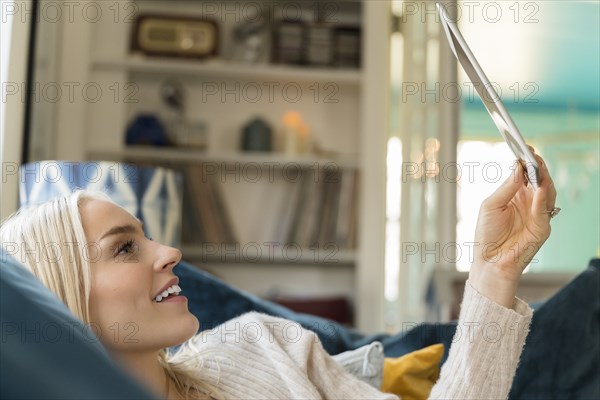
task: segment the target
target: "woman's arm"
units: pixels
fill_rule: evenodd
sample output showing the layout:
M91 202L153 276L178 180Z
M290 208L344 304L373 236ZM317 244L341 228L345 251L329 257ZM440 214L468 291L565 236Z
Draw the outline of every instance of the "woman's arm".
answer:
M177 362L190 363L190 358L194 361L199 379L215 387L225 398L238 399L344 399L398 400L396 395L383 393L344 370L323 348L319 337L313 332L303 328L296 322L255 312L251 312L228 321L211 330L197 335L192 339L194 351L190 351L178 358Z
M532 311L528 305L518 298L514 298L514 304L510 309L496 303L480 293L467 281L456 332L447 359L442 368L440 378L433 388L430 395L430 399L507 399L529 329L532 316Z
M521 300L515 297L522 272L550 234L550 211L555 207L556 191L545 164L534 152L540 168L540 186L536 192L527 184L522 166L517 163L511 176L494 194L484 201L481 207L475 235L474 257L467 282L456 333L447 360L442 369L439 380L433 388L430 397L436 399L504 399L508 396L532 318L532 310Z

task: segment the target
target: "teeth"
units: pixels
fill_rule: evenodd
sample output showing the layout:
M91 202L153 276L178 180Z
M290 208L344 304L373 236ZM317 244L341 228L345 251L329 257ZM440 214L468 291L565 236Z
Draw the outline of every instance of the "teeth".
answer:
M183 290L177 285L172 285L154 298L156 302L160 302L171 294L178 294Z

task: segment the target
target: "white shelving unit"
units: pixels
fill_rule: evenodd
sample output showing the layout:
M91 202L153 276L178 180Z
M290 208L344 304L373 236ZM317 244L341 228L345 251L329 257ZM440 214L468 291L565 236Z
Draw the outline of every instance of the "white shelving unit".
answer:
M54 110L53 139L46 153L47 158L77 160L116 160L133 159L170 163L220 162L226 165L233 163L295 163L304 170L333 163L342 168L355 168L360 175L357 249L338 251L338 263L315 262L311 254L304 254L296 263L280 257L245 264L221 262L218 255L207 258L202 266L241 288L259 295L269 292L270 286L285 287L290 293L323 294L342 294L354 300L356 327L366 333L383 331L384 244L385 236L385 163L388 128L389 46L391 18L388 2L339 2L341 11L350 6L350 18L359 22L362 30L362 64L360 70L303 67L264 64L249 65L227 61L228 26L236 22L224 17L219 59L201 61L144 57L129 54L129 38L134 24L113 17L114 2L95 2L107 17L92 23L81 18L54 25L58 43L55 60L70 60L57 64L56 81L86 83L102 89L102 95L92 101L61 102ZM125 147L124 138L128 124L140 113L162 114L163 107L158 92L163 79L176 79L184 83L188 95L187 120L208 122L208 149L203 152L177 149L134 149ZM300 112L326 156L240 153L239 149L240 129L255 116L262 116L279 134L282 114L290 109ZM282 196L269 195L265 185L230 185L223 191L239 240L262 240L267 237L267 229L277 216L275 205ZM257 101L237 101L225 95L206 98L201 90L207 82L219 85L238 84L261 85L265 80L277 87L274 100L264 96ZM122 12L135 3L139 11L168 12L178 16L198 14L200 0L176 2L157 0L119 3ZM303 93L297 101L283 101L279 88L290 82ZM183 252L193 258L204 257L198 250L187 248ZM281 194L290 188L284 185L278 189ZM349 16L340 11L340 20Z
M271 80L289 80L327 83L332 82L343 84L359 85L361 81L361 71L354 69L317 68L264 64L253 65L227 62L222 60L210 60L199 63L193 60L177 60L150 58L138 55L129 57L124 60L97 60L92 62L92 69L99 71L124 71L144 73L179 74L207 78L231 78L238 79L243 76L248 79Z
M292 156L278 153L263 153L241 152L237 151L217 153L190 149L183 149L168 147L160 148L147 146L131 146L125 149L112 151L92 150L87 153L91 159L101 159L119 161L156 161L178 163L188 163L211 162L230 164L236 163L245 164L254 164L260 167L277 169L289 166L305 169L333 166L340 168L358 168L359 164L354 157L323 158L307 155Z
M254 255L244 257L244 259L239 258L239 253L229 253L223 250L215 251L207 251L197 247L191 247L183 246L181 250L191 260L202 262L218 264L244 264L250 267L253 265L319 265L325 267L353 267L356 262L356 252L349 250L323 249L319 250L303 249L301 253L296 253L286 256L282 255L280 249L274 248L271 254L263 254L259 257Z

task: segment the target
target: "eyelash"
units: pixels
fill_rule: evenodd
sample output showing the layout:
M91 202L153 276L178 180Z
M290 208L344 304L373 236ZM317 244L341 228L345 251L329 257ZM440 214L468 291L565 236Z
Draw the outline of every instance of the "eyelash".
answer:
M115 256L117 256L121 254L124 250L132 249L135 243L136 242L132 239L129 239L124 243L118 246L116 250L115 251ZM147 237L147 239L151 241L154 240L150 237Z
M127 240L126 242L118 246L118 247L115 252L115 255L120 255L124 250L133 248L134 240Z

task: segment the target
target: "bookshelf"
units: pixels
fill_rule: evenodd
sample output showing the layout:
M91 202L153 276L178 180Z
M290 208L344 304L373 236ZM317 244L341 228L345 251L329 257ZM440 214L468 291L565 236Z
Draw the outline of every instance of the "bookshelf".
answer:
M125 150L112 152L90 151L90 158L108 161L167 166L180 171L184 178L184 200L183 253L187 260L205 263L239 263L275 265L351 265L355 264L357 198L356 193L359 187L357 164L353 159L330 159L311 157L291 157L283 155L240 153L214 154L177 149L131 146ZM235 232L244 227L233 228L230 216L237 206L236 202L228 201L226 193L228 187L236 190L243 185L258 184L263 175L269 184L263 186L270 197L279 195L272 204L275 209L269 222L263 220L265 226L271 226L270 233L246 235L241 243ZM261 190L250 187L242 190L246 197ZM227 176L236 171L234 182L228 182ZM248 166L253 171L243 173Z
M186 258L237 286L258 295L268 294L273 288L285 288L286 293L314 295L343 295L353 301L356 327L365 333L382 331L383 327L383 296L385 217L385 165L388 111L390 11L388 2L340 1L326 2L334 5L341 23L357 24L361 29L361 68L344 68L277 65L262 61L253 65L229 60L230 28L237 22L230 13L222 19L219 57L208 60L157 58L130 54L129 43L133 23L113 18L115 3L98 2L106 17L92 23L81 18L51 26L60 45L55 47L56 59L70 61L57 64L55 73L57 81L89 83L101 88L104 94L95 101L64 102L57 106L53 115L54 142L45 150L44 158L82 160L128 161L139 163L189 168L206 163L215 163L224 170L233 166L265 165L279 173L291 165L307 174L334 164L340 171L355 171L360 177L356 198L356 246L336 249L334 262L328 259L327 247L301 246L302 254L297 257L265 254L239 262L227 258L227 250L185 245L182 249ZM206 149L126 147L123 141L126 129L136 115L147 113L161 114L164 107L158 94L161 83L167 79L176 79L185 86L187 96L186 118L208 122ZM239 243L268 242L279 219L281 206L298 183L280 179L276 182L224 182L220 192ZM286 101L278 88L273 99L263 96L258 101L234 100L226 95L203 98L201 89L208 82L220 85L262 85L267 81L277 88L290 84L301 89L303 95L296 101ZM290 110L299 112L310 127L311 137L318 141L320 152L305 154L284 154L279 143L282 115ZM239 151L240 128L257 114L270 124L276 137L274 151L270 153L252 153ZM146 1L123 1L121 10L135 9L139 12L167 12L177 15L197 15L201 0L175 1L158 0ZM334 85L334 102L323 101L332 92L325 89L326 85ZM300 2L305 7L314 6L315 2Z

